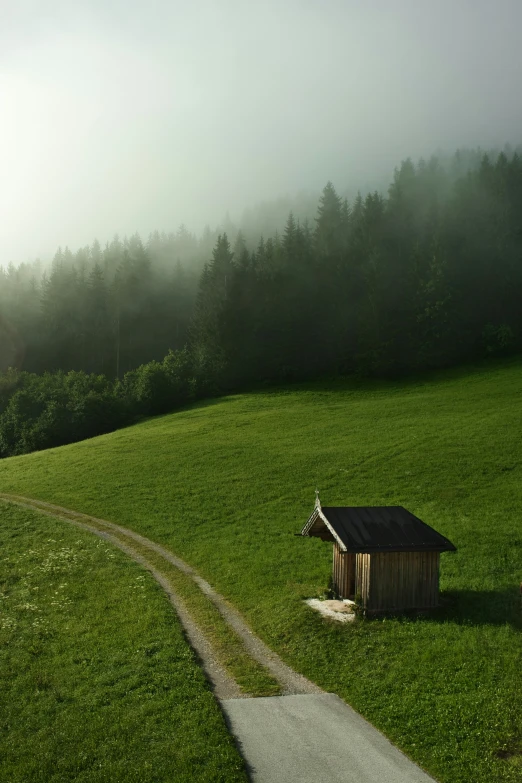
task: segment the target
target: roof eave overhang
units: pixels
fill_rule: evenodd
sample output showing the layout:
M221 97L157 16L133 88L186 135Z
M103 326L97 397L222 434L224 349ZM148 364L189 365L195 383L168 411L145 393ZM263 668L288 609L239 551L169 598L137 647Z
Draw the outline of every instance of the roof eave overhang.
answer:
M410 553L419 552L437 552L439 553L447 551L453 552L458 550L454 547L434 547L414 545L405 545L403 546L368 546L359 548L355 547L345 550L357 554L369 554L393 552L406 552Z
M317 519L321 519L325 526L329 531L336 542L342 551L347 552L347 548L329 522L326 516L325 516L320 508L315 508L301 532L301 536L310 536L309 532L313 526Z

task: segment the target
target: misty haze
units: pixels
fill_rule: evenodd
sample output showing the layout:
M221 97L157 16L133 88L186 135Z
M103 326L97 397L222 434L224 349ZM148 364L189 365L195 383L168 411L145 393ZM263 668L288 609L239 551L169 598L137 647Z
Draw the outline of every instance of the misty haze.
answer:
M461 147L490 149L521 141L522 104L518 98L522 60L519 42L522 8L518 0L462 0L431 3L415 0L327 0L323 2L289 0L283 3L198 2L69 2L20 0L5 7L0 36L0 95L2 108L0 167L2 174L0 264L51 257L58 246L75 248L139 232L144 239L154 230L173 231L182 224L199 234L207 223L214 229L228 212L237 223L248 206L305 191L315 200L329 179L344 196L388 187L395 166L408 156L415 160L442 150L450 154Z

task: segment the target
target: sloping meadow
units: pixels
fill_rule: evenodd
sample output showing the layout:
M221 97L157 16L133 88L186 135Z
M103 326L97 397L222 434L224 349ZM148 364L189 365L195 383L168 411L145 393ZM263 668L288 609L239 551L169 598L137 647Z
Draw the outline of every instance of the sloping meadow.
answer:
M294 667L326 689L337 692L439 780L449 783L520 781L522 773L522 652L519 584L522 579L522 463L521 438L522 366L514 361L402 383L361 384L334 382L230 397L202 405L85 442L0 462L1 491L28 495L118 522L165 544L189 562L240 609L256 631ZM321 596L327 588L331 565L331 544L295 537L312 510L316 485L325 505L403 505L451 540L459 551L441 556L441 608L429 614L363 619L341 627L319 617L303 604L304 598Z

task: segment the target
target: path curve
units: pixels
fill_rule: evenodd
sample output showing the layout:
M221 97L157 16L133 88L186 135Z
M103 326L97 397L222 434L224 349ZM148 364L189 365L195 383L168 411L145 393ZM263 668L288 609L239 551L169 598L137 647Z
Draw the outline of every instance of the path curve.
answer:
M213 603L226 621L242 640L247 651L253 659L268 669L280 684L282 695L313 694L325 693L322 689L303 676L293 670L252 631L239 612L189 565L164 547L134 531L117 524L92 516L43 501L12 494L0 493L0 498L10 502L47 513L65 520L89 526L92 532L100 532L93 525L99 525L135 541L145 548L157 554L184 573L192 578L201 590ZM127 554L136 559L141 556L128 547ZM145 567L155 575L153 571L160 572L148 563ZM118 539L113 536L111 541L122 548ZM176 597L179 604L184 606L180 598ZM170 591L175 594L171 585ZM202 652L198 651L203 660Z
M32 501L24 502L20 499L16 500L0 493L0 500L41 513L41 514L66 521L107 541L122 551L136 562L149 571L167 595L179 618L187 639L197 655L215 696L220 700L242 698L246 697L236 682L221 665L217 660L211 645L199 627L194 621L184 602L176 592L168 579L153 565L145 558L123 542L107 531L100 530L84 522L35 505Z

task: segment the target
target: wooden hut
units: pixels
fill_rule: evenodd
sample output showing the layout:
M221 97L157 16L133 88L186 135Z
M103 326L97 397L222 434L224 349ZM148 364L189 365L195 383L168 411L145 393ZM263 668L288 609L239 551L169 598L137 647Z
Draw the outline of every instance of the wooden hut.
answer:
M401 506L379 507L322 507L317 495L314 511L300 533L304 536L314 536L333 543L333 589L342 598L352 599L359 594L364 609L368 612L395 611L410 609L429 609L437 606L439 597L439 570L440 552L456 550L455 546L446 538Z

